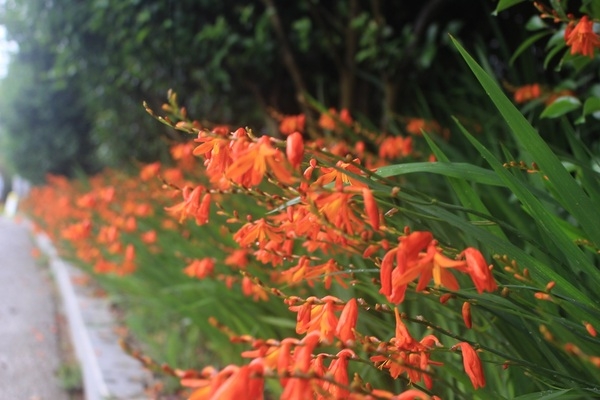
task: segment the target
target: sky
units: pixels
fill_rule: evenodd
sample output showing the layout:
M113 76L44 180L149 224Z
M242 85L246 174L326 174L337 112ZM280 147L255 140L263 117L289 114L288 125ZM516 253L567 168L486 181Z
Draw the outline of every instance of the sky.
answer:
M6 38L6 31L4 27L0 25L0 79L6 75L10 54L16 52L17 48L16 43L7 41Z

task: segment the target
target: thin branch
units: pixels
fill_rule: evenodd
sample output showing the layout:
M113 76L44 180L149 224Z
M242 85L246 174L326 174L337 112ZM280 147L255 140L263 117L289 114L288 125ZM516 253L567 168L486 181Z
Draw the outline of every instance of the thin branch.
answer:
M298 65L295 59L290 45L284 31L282 22L273 0L262 0L265 6L279 43L281 47L282 60L288 71L291 77L297 92L297 99L302 111L306 117L306 131L310 136L314 131L315 123L305 95L308 91Z

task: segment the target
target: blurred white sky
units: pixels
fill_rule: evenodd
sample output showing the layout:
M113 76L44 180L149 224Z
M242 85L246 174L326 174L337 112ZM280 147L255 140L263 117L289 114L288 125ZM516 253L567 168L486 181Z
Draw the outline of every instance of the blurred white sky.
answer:
M4 27L0 25L0 78L6 75L10 54L16 52L17 48L16 43L12 42L8 42L6 39L6 32Z

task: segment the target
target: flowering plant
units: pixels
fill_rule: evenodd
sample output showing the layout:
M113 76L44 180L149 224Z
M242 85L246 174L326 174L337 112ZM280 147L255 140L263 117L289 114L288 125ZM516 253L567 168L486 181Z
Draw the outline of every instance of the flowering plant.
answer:
M323 135L310 139L301 116L279 118L283 136L256 135L250 128L206 127L191 119L171 92L161 115L147 109L160 122L190 135L190 141L171 147L175 168L158 163L142 166L135 177L112 170L90 180L85 190L57 177L33 192L30 209L56 240L65 239L71 247L70 254L92 265L96 272L133 280L130 291L146 289L167 311L173 304L202 331L207 345L219 356L215 365L195 369L164 365L159 368L177 378L190 399L282 398L357 399L508 398L522 395L595 397L600 376L600 358L596 328L600 324L598 305L600 222L594 206L600 201L600 184L592 157L567 121L562 125L577 162L571 171L473 58L455 41L458 50L508 126L516 146L492 151L455 119L457 128L485 162L486 166L451 161L445 140L450 132L432 119L406 118L405 135L375 134L353 119L349 111L326 110L319 120ZM595 45L588 26L577 28L583 19L573 25L565 43L588 58ZM530 87L517 100L535 96L541 88ZM148 367L157 367L155 360L137 354Z

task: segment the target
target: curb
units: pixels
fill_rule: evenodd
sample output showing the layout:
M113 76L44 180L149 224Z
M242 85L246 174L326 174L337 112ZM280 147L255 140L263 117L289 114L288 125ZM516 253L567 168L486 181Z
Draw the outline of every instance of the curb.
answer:
M140 362L124 352L119 345L119 338L113 329L116 325L108 300L94 296L90 289L80 285L74 285L73 282L87 278L87 274L59 258L56 250L48 237L44 234L34 234L35 242L39 248L49 259L49 264L61 298L68 323L71 340L82 372L85 397L86 400L145 400L149 398L144 391L151 380L149 372L145 370Z

